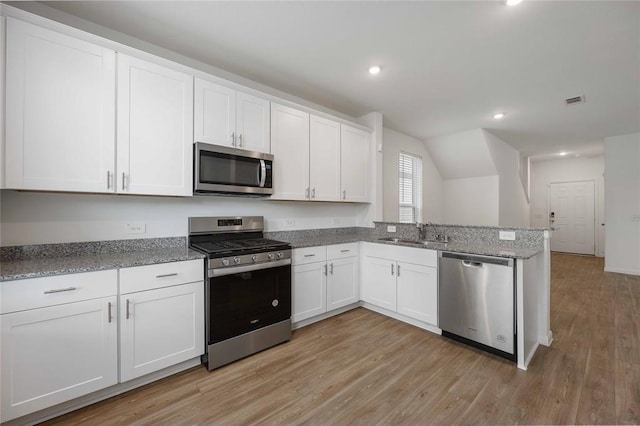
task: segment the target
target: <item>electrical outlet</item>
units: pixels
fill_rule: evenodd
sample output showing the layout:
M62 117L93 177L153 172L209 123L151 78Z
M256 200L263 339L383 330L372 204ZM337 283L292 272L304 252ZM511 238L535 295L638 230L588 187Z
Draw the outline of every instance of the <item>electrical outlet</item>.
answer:
M516 237L515 231L499 231L499 239L502 240L509 240L513 241L517 238Z
M294 228L295 226L295 219L291 218L288 218L284 220L284 224L285 228Z
M388 225L387 228L387 232L394 233L396 232L396 226L394 225Z
M338 226L340 223L340 219L338 218L333 218L332 221L332 225L334 226Z
M633 217L633 221L636 222L640 222L640 215L634 215Z
M128 234L142 234L146 233L146 224L141 222L130 222L132 223L127 223L125 226L125 232Z

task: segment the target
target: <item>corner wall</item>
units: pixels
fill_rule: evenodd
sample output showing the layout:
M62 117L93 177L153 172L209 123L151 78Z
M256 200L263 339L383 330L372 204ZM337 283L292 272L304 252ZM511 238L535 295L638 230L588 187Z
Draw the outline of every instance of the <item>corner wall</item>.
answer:
M605 210L606 218L605 241L605 271L629 274L640 275L640 133L605 138L605 185L606 197Z

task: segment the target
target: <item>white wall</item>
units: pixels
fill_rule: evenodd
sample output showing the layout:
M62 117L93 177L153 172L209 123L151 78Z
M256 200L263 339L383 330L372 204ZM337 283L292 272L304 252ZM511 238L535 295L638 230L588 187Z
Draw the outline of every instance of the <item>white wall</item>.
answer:
M364 226L369 204L277 201L231 197L205 196L183 198L49 193L21 192L2 189L0 246L36 244L180 236L186 236L188 232L187 220L188 216L265 215L265 228L270 231L296 229L306 229L357 226ZM141 222L146 224L146 234L125 234L126 222ZM285 228L285 219L294 219L294 226Z
M483 129L475 129L469 131L461 132L445 136L430 139L425 142L428 150L438 168L443 179L454 179L484 176L496 175L497 171L486 145L485 133Z
M423 160L423 213L422 222L442 222L442 178L423 142L419 140L390 129L384 127L383 132L384 137L383 152L383 216L385 221L398 221L399 215L399 172L398 159L400 151L420 156Z
M532 161L530 175L531 181L530 226L537 227L548 227L548 183L584 181L595 181L596 210L595 215L596 255L602 257L605 253L605 227L600 225L605 222L604 216L605 212L605 194L604 173L605 165L604 156L590 157L578 157L546 160Z
M606 221L606 228L605 271L640 275L640 133L605 138L605 178L606 201L605 205Z
M484 135L495 166L498 172L499 178L499 215L498 226L511 226L520 227L529 225L529 205L525 191L522 184L520 168L521 167L520 152L489 132L483 130Z
M464 225L499 226L499 176L487 176L461 179L451 179L443 181L443 219L442 223Z

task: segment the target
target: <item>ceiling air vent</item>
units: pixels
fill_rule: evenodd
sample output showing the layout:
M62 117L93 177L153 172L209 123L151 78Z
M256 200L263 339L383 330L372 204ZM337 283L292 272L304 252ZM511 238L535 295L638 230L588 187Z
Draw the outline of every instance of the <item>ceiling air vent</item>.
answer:
M585 102L585 98L584 95L579 96L567 98L565 100L565 104L567 105L571 105Z

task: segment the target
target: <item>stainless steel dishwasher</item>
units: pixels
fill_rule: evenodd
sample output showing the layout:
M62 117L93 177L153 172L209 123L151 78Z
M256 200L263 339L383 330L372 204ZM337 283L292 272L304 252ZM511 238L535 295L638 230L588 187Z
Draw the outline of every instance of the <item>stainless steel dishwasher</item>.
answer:
M439 287L438 291L439 309L439 326L443 331L444 336L466 343L511 360L516 360L516 347L514 265L514 259L445 252L439 252Z

